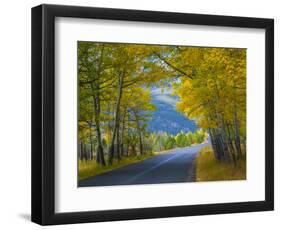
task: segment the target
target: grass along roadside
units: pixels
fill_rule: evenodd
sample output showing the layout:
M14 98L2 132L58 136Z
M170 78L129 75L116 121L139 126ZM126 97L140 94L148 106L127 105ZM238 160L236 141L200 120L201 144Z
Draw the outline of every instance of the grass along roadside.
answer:
M240 160L238 163L237 167L236 167L232 164L221 162L215 159L212 149L210 147L206 147L200 150L196 159L196 181L210 181L233 180L245 180L246 178L246 160Z
M124 157L118 161L114 161L112 165L110 167L109 165L103 166L97 164L95 159L87 161L83 160L79 160L78 163L78 176L79 180L85 179L89 177L104 173L112 170L118 168L134 163L142 161L151 157L156 156L153 154L144 154L146 155L132 156L128 157Z

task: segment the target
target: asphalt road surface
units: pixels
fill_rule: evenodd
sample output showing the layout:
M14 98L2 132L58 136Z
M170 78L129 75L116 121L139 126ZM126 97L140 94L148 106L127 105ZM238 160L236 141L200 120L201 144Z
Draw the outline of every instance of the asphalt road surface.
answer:
M129 185L138 184L152 184L165 183L188 182L192 182L196 180L195 169L195 158L199 150L203 147L209 145L206 143L190 147L178 149L171 150L171 151L145 160L137 163L135 163L98 175L79 181L78 184L79 187L96 186Z

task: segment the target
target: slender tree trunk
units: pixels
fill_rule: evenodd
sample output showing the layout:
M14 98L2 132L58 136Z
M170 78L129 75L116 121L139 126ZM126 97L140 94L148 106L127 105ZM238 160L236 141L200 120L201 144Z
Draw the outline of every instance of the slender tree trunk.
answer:
M217 128L212 128L211 131L211 141L214 148L213 148L216 153L215 152L215 157L219 160L225 161L229 161L230 160L230 156L229 149L227 143L225 132L223 125L223 120L218 112L217 112L213 115L216 117L210 117L211 120L216 119L214 120L220 121L219 127Z
M237 111L235 107L234 114L234 122L235 138L235 145L237 153L238 159L241 159L242 155L241 144L239 130L239 122L237 116Z
M229 152L229 148L227 143L227 139L224 124L224 120L222 114L218 111L216 111L215 114L216 120L220 122L219 123L217 130L217 137L222 150L222 160L226 161L230 161L231 158L230 157L231 153ZM220 101L221 95L220 97L219 90L219 86L216 82L215 87L216 87L215 91L216 95L215 103Z
M131 146L132 154L135 155L136 155L136 145L134 144L129 145ZM131 154L130 153L130 155L131 155Z
M96 162L104 166L105 164L104 154L101 137L100 122L100 114L101 110L100 105L100 85L99 81L101 73L104 50L104 45L102 45L102 48L100 54L98 67L98 71L96 76L97 80L90 83L91 88L92 92L93 109L94 115L94 120L96 128L97 144L96 158ZM89 72L90 76L93 73Z
M87 159L87 155L86 144L83 143L83 157L86 161Z
M83 160L84 158L84 144L82 140L80 142L80 159Z
M222 143L220 135L219 135L217 130L213 128L212 130L211 128L211 140L214 152L216 159L218 159L220 161L225 159L224 153L224 149Z
M231 154L234 165L235 166L237 166L237 159L234 146L233 147L233 143L230 129L228 125L226 125L227 133L228 142L229 150Z
M221 120L222 122L221 126L222 134L224 140L227 148L228 155L232 157L231 158L235 166L236 166L236 156L235 151L232 144L231 134L228 131L227 124L226 126L225 120L223 116L221 116Z
M89 134L90 140L90 160L94 159L93 158L93 145L92 130L92 124L89 124L89 128L90 136Z
M227 144L227 140L225 136L220 132L222 132L220 129L219 134L219 139L221 146L223 150L223 160L225 161L229 161L231 160L230 155L231 155L229 151L228 145Z
M234 86L233 90L234 90L235 101L234 102L234 122L235 138L235 145L237 153L238 159L241 159L242 156L241 143L239 129L239 124L237 112L236 95L236 83L234 82L235 83Z
M128 122L127 127L127 133L126 146L127 146L126 151L126 155L128 158L129 155L130 145L129 141L130 129L129 123L130 119L130 115L131 114L127 113L127 118Z
M126 149L126 155L128 158L129 154L129 144L127 142Z
M217 127L219 128L210 128L209 131L210 136L212 145L214 152L215 158L220 161L225 161L227 158L227 147L226 147L222 138L221 131L221 127ZM211 121L215 120L218 121L219 119L219 115L217 111L215 113L211 114L209 114L209 118L207 118ZM212 105L212 102L208 101L207 103L208 105ZM216 96L219 97L219 96L220 95Z
M117 122L116 131L117 129L116 134L116 149L115 147L116 153L116 157L119 162L121 156L120 155L120 118Z
M107 134L107 149L109 149L111 137L111 133L112 127L111 121L112 120L108 119L107 126L107 132L106 130ZM109 114L112 112L112 104L110 104L110 101L107 105L107 110Z
M126 112L127 114L126 106L125 108L122 120L122 125L121 134L121 138L120 149L121 155L124 155L124 140L125 126Z
M221 158L225 161L230 161L231 159L231 152L230 154L227 138L226 131L225 129L223 116L218 112L216 112L216 117L219 122L219 126L217 130L217 133L220 144L223 151L223 158Z
M142 135L141 130L139 130L139 143L140 155L143 155L143 148Z
M214 132L213 129L209 129L209 133L211 142L215 157L217 160L221 160L221 154L217 145L217 142L214 134L212 133Z
M100 129L101 128L97 127L97 143L98 141L97 150L97 157L96 159L97 163L102 165L105 166L105 163L104 154L101 138Z
M120 105L122 96L123 86L123 81L125 73L125 71L123 71L123 73L119 75L118 84L118 92L116 105L115 109L114 124L112 138L109 150L109 155L108 164L112 166L114 154L114 146L116 135L117 130L118 126L120 110Z
M102 165L105 166L104 152L103 149L101 137L100 124L100 102L98 94L96 97L95 96L93 101L94 107L94 116L96 127L97 145L97 153L96 161L97 163Z

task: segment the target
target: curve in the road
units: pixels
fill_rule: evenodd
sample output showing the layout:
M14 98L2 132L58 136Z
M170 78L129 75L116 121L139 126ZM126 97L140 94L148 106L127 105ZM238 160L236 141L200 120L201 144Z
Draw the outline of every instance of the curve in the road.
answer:
M153 157L143 161L115 169L111 171L98 175L79 181L78 184L79 187L97 186L126 185L141 184L173 183L180 182L192 182L196 180L195 171L195 161L196 155L200 149L207 145L207 143L190 147L178 149L174 149L167 153Z

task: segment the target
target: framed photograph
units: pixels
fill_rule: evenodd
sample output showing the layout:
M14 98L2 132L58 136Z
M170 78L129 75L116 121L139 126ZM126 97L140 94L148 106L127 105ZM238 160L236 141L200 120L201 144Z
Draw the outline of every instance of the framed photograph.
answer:
M274 204L274 20L270 19L163 12L52 5L40 5L32 9L32 221L44 225L199 215L273 210Z

